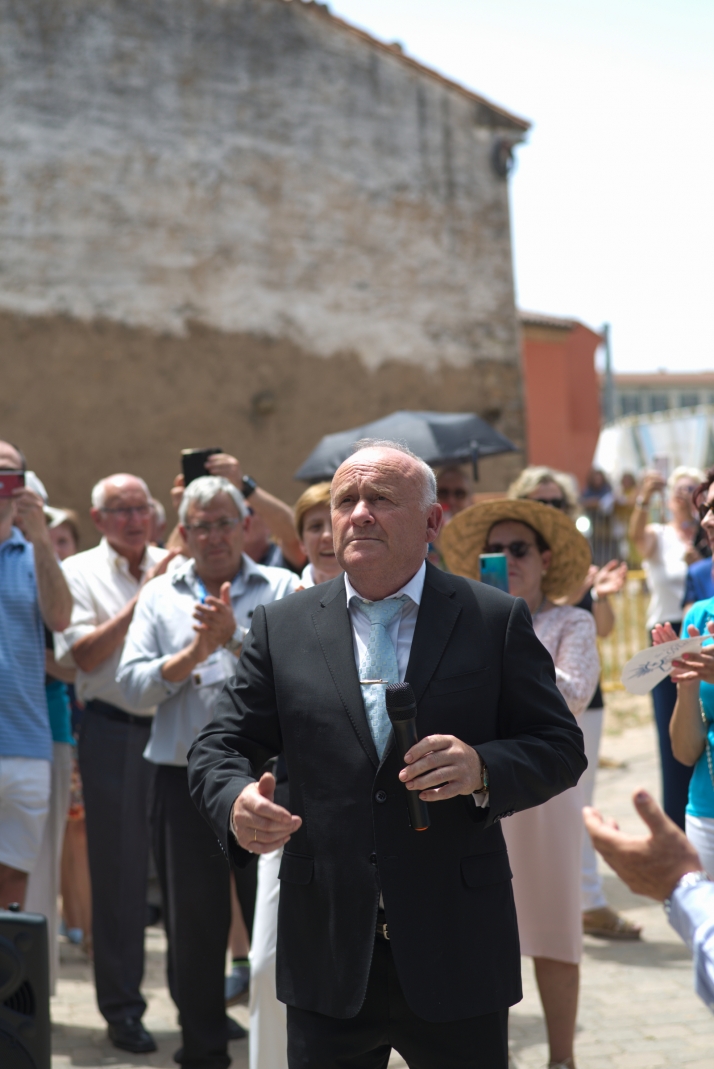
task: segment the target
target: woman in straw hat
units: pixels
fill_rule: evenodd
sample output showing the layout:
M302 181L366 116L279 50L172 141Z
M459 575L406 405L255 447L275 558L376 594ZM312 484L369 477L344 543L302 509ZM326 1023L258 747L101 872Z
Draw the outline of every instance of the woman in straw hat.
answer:
M505 499L481 503L463 511L445 529L441 546L449 570L478 580L480 553L506 553L510 593L524 599L532 612L535 633L554 659L557 685L575 717L585 710L597 686L599 667L594 620L589 613L569 605L556 605L552 599L564 597L583 583L591 561L588 543L565 514L538 501ZM515 814L502 823L510 857L522 952L534 959L535 972L546 1020L550 1050L550 1069L572 1069L582 942L580 882L582 827L580 790L577 786L535 808Z
M584 834L582 846L581 891L584 933L612 940L635 940L640 938L641 927L611 907L606 899L590 835ZM600 568L592 564L583 586L569 598L569 602L591 613L595 621L597 636L602 639L611 633L616 623L608 595L619 593L627 579L627 564L612 560ZM536 500L561 511L572 519L576 517L577 501L573 477L545 466L533 466L523 470L508 491L508 498ZM604 717L604 700L599 682L591 701L580 719L588 766L579 783L585 805L592 805Z

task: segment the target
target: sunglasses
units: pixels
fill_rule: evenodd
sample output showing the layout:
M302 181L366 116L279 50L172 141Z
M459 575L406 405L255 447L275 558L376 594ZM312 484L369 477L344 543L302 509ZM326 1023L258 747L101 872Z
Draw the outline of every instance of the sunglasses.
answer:
M563 497L556 499L544 499L536 498L530 499L536 501L539 503L553 507L560 510L567 510L568 506L567 501Z
M507 552L515 559L522 559L526 557L531 548L535 548L535 544L521 540L517 540L509 544L493 543L488 544L484 549L484 553L491 554L499 554Z
M701 521L703 521L711 511L714 511L714 502L710 503L704 503L697 506L697 510Z

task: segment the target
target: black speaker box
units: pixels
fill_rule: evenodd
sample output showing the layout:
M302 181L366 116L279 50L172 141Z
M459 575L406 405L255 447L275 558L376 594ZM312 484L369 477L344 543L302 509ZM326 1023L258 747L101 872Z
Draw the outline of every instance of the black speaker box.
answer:
M0 910L0 1068L5 1069L51 1069L51 1053L49 995L49 972L47 922L43 915Z

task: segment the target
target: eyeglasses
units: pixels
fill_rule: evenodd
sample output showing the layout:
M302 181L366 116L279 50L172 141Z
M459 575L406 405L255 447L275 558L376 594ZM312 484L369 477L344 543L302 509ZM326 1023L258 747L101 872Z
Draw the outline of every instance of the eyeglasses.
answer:
M148 516L150 512L150 505L143 505L141 506L109 508L104 507L99 510L105 513L118 516L128 521L133 513L142 518Z
M553 507L557 509L566 511L568 508L568 504L565 498L561 498L555 499L532 498L531 500L535 500L539 503Z
M458 500L464 500L467 496L467 491L462 488L453 489L445 488L440 488L437 492L437 498L445 498L452 497Z
M535 548L535 544L521 540L517 540L509 544L493 543L487 545L483 552L487 554L499 554L507 552L515 559L522 559L526 557L531 548Z
M701 521L705 521L704 520L710 512L714 511L714 502L709 503L704 503L697 506L697 510Z
M203 539L208 537L213 530L217 531L221 534L226 534L235 529L242 521L238 518L233 518L225 517L216 521L208 523L186 524L184 529L195 532L198 538Z

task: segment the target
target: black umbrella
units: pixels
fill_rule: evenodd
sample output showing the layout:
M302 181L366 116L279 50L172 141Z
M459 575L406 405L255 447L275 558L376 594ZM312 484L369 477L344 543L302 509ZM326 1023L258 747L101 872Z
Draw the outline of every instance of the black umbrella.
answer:
M354 450L355 443L364 438L388 439L404 444L430 465L471 462L474 468L474 477L478 478L477 465L479 458L518 450L512 442L475 414L407 411L400 411L358 428L325 436L295 474L296 479L310 481L331 479L338 467Z

